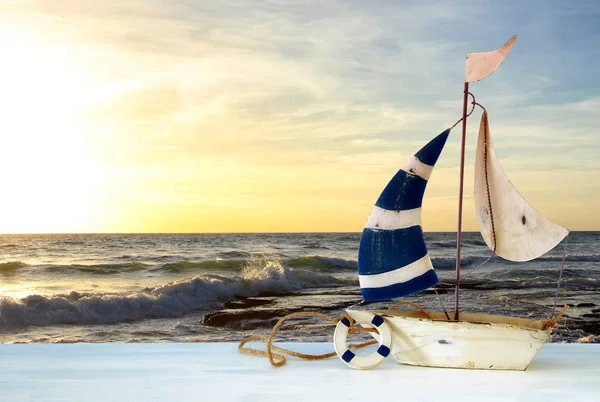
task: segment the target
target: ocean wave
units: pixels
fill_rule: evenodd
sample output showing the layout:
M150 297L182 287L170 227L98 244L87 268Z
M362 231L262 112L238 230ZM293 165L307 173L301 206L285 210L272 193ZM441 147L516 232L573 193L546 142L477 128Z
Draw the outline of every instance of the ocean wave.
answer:
M537 269L533 270L513 268L498 270L485 274L481 285L482 289L487 287L492 288L520 289L547 288L552 289L556 288L559 277L559 269ZM579 290L577 291L592 290L597 291L600 287L600 280L592 276L585 270L569 269L564 269L560 288Z
M251 255L250 253L243 251L228 251L226 252L222 252L218 253L218 257L222 259L244 259L250 257Z
M435 269L454 269L456 265L456 258L446 257L447 258L441 257L437 257L435 258L431 258L432 263ZM473 264L475 258L469 257L459 259L462 266L467 266Z
M340 235L337 241L342 241L357 242L357 244L360 240L362 231L361 232L355 233L349 233L344 235Z
M263 294L278 294L297 291L308 288L326 286L341 286L348 283L327 275L305 270L286 268L278 259L254 258L245 265L239 276L231 277L214 274L206 274L152 288L133 294L81 294L73 292L67 295L46 296L42 295L31 295L21 299L6 297L0 298L0 329L28 326L43 326L63 324L105 324L134 321L149 318L178 317L191 311L204 310L221 306L226 302L239 297L257 296Z
M357 269L358 265L356 260L347 260L340 258L328 257L318 256L313 257L322 263L338 268L353 269Z
M307 268L324 272L337 271L340 269L348 269L357 270L357 260L347 260L333 257L317 256L311 256L309 257L305 257L293 259L285 260L285 265L292 267L300 267Z
M173 263L168 263L161 266L150 269L152 272L163 271L174 273L189 272L194 270L201 271L211 271L218 270L216 271L231 270L241 270L248 260L212 260L210 261L203 261L197 262L185 261L181 261Z
M5 248L18 248L18 245L16 244L8 243L10 244L6 244L0 245L0 248L4 249Z
M61 244L70 245L85 245L87 241L83 240L64 240L60 242Z
M310 243L302 246L303 248L310 249L330 249L320 243Z
M81 264L65 265L45 265L45 270L52 272L71 272L75 271L88 274L109 275L123 272L144 270L149 267L149 265L141 262L131 262L129 263L99 264L85 265Z
M447 241L445 242L434 242L433 244L436 246L440 247L455 248L457 243L455 242L457 241Z
M487 248L487 244L485 241L481 240L467 240L463 242L463 244L481 246L486 246Z
M28 266L29 265L20 261L10 261L8 262L0 263L0 272L4 271L5 272L10 271Z
M49 272L66 274L75 273L94 275L113 275L143 271L158 273L178 274L183 273L194 274L226 272L230 274L238 273L255 258L257 254L244 259L220 259L204 261L191 261L185 260L173 262L155 264L144 262L125 262L97 264L47 265L36 266L17 261L0 263L0 271L7 271L19 268L28 267L36 270L41 268ZM357 270L357 261L319 255L287 259L282 259L278 254L277 259L284 267L305 269L317 272L326 273ZM435 269L448 269L455 267L455 258L436 257L431 259ZM461 265L466 266L471 264L478 258L472 257L461 258ZM121 256L120 260L125 260L125 256Z
M571 254L566 256L565 261L570 262L600 262L600 254L580 255L575 254ZM544 256L537 259L539 261L562 261L563 256Z
M480 240L464 240L464 238L461 242L461 246L487 246L487 245L484 241ZM458 243L454 240L455 241L436 242L432 243L436 246L446 248L455 248L457 244Z
M165 271L175 273L197 271L239 271L262 254L255 254L246 259L220 259L208 261L201 261L197 262L185 261L164 264L150 269L150 271ZM339 271L339 269L357 269L357 261L331 257L319 256L313 256L289 259L281 259L277 255L277 259L284 267L309 269L318 272L326 272ZM274 258L272 254L269 254L269 258Z

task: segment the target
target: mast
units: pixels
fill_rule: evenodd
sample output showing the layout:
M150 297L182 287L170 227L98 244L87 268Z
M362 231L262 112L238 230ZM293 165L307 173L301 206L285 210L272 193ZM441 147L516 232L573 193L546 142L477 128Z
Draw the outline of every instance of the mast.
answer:
M510 51L517 38L516 34L501 47L495 50L488 52L471 53L466 55L466 61L463 104L461 150L459 189L457 235L456 256L456 271L455 294L455 307L454 320L459 321L459 296L460 274L461 239L462 235L462 212L464 181L464 166L466 137L467 115L467 106L469 91L469 83L480 81L494 72L504 60Z
M455 294L455 309L454 320L459 321L459 297L460 275L461 242L462 228L462 209L463 199L464 177L465 146L466 140L467 112L467 106L469 90L469 82L465 82L464 86L463 109L462 124L461 151L459 188L458 205L457 243L456 252L456 271Z

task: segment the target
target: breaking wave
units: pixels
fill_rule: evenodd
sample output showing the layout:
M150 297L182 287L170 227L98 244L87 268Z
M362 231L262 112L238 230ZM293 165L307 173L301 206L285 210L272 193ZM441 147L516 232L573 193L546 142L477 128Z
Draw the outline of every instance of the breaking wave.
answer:
M349 283L321 273L284 267L279 260L266 257L261 257L249 260L238 276L230 277L214 274L206 274L152 288L147 288L140 292L131 294L83 294L72 292L68 294L51 296L31 295L21 299L6 297L0 298L0 329L4 329L27 326L42 326L62 324L105 324L135 321L146 318L156 318L177 317L193 311L210 309L241 296L256 296L262 294L277 294L297 291L308 288L326 286L341 286Z

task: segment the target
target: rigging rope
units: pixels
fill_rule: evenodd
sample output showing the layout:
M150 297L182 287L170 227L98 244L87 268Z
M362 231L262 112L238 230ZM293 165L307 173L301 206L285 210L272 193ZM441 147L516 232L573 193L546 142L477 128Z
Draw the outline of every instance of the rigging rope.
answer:
M491 200L491 196L489 184L488 173L488 139L489 135L488 131L487 112L485 108L474 100L473 103L478 105L483 109L485 118L484 131L484 170L486 189L488 202L488 206L490 211L491 224L492 228L492 236L493 244L492 253L495 253L496 249L496 234L494 222L494 218Z
M555 317L549 319L542 322L542 330L547 330L548 328L552 328L556 326L557 322L568 309L570 307L566 304L565 304L561 312ZM552 314L553 316L554 314L554 310Z
M471 111L465 116L468 117L473 113L476 103L474 95L470 92L468 92L468 96L469 94L472 98L473 99L471 105L472 103L472 106ZM449 130L451 130L455 128L463 119L463 117L461 117L454 125L449 128Z
M565 238L563 254L557 286L557 287L555 295L553 308L551 316L554 316L555 310L556 312L557 301L559 294L560 287L562 279L564 264L566 258L567 252L567 248L569 236L568 232ZM563 314L565 312L563 311L559 316Z
M439 292L438 294L437 288L434 287L433 289L436 295L436 298L440 304L442 308L447 320L450 321L450 318L448 313L445 307L443 302L440 297Z

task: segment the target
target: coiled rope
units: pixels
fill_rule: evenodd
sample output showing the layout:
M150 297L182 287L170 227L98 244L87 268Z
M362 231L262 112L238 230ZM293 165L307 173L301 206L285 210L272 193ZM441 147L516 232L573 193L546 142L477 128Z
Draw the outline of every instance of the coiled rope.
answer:
M363 328L355 327L355 321L347 314L342 314L335 318L318 312L295 312L282 317L275 325L268 336L260 334L250 336L241 341L238 347L239 353L246 354L263 356L267 356L272 366L277 367L283 366L286 362L286 357L283 355L288 355L307 360L320 360L329 358L335 356L336 352L315 355L311 354L302 353L279 347L273 344L274 337L285 321L293 318L310 316L323 318L335 325L345 317L350 323L349 333L368 332L377 332L376 328ZM431 319L431 315L415 302L404 301L393 304L388 310L392 310L401 305L409 305L418 309L426 318ZM247 343L259 340L264 340L266 344L265 350L253 349L245 346ZM349 348L357 349L378 343L375 339L361 343L348 345Z

